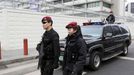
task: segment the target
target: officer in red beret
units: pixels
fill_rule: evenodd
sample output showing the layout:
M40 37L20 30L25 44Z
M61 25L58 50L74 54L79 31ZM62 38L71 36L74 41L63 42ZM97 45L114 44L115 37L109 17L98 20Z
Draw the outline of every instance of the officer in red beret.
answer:
M115 16L114 16L112 11L110 11L110 15L106 18L106 20L109 24L113 24L115 21Z
M63 75L82 75L83 68L85 64L86 60L86 55L87 47L85 42L83 38L82 37L81 30L79 25L77 25L77 22L72 22L70 23L66 26L66 27L68 31L68 36L66 38L66 44L64 56L63 63Z
M53 21L51 17L50 16L47 16L43 17L41 21L43 25L43 27L45 31L42 37L42 39L40 43L38 44L36 48L39 53L39 56L38 69L40 68L41 72L41 75L53 75L54 68L55 69L57 69L59 65L58 66L59 56L60 47L59 44L59 36L57 32L53 29L52 24L53 26Z

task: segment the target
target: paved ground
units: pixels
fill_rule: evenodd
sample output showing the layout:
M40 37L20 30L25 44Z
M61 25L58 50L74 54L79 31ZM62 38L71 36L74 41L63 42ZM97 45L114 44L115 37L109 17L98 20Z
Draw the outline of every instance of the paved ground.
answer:
M82 74L85 75L134 75L134 64L133 66L134 62L134 43L132 43L132 44L129 48L129 53L127 57L122 57L120 56L109 60L104 62L103 63L98 71L91 71L87 70ZM38 70L36 70L36 71L25 74L26 75L40 75L40 71ZM55 71L54 75L62 75L62 71L60 69Z
M24 57L28 57L23 55L25 54L24 53L23 50L3 50L2 53L2 59L0 61L10 60ZM28 56L33 56L38 55L38 51L37 53L36 49L29 49L28 52Z
M133 66L134 62L134 43L132 43L132 44L129 48L129 52L128 56L124 57L120 56L117 57L104 62L103 63L98 71L94 71L84 70L86 71L82 74L85 75L134 75L134 64ZM40 71L38 70L37 69L37 62L38 60L33 59L35 60L31 60L24 62L20 63L20 62L12 64L7 65L7 66L9 68L5 69L0 70L0 75L40 75ZM54 73L54 75L62 75L62 71L60 67L59 69L56 69ZM36 51L32 51L32 49L30 55L34 54L32 55L39 54ZM9 56L16 57L16 55L14 56L15 55L11 55ZM22 55L24 58L23 53L22 51L22 54L20 56ZM10 52L9 53L10 55Z

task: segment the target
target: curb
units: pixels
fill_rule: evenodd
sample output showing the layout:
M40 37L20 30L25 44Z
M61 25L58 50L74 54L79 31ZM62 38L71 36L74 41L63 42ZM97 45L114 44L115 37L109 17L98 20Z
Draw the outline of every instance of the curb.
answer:
M9 68L5 65L13 64L13 63L26 61L36 59L37 56L24 56L24 57L12 59L10 60L1 60L0 63L0 69L2 69Z

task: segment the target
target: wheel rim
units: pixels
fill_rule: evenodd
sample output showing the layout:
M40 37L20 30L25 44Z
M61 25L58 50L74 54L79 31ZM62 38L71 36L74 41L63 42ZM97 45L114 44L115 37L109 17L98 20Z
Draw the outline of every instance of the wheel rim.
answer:
M95 67L99 67L100 63L100 59L99 55L96 55L94 58L94 65Z
M126 54L128 53L128 49L127 46L125 46L124 51L125 55Z

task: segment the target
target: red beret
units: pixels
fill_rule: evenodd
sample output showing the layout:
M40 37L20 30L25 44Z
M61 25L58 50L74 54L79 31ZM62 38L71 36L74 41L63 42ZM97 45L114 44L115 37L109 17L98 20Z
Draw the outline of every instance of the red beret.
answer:
M78 26L77 23L78 22L71 22L65 27L68 28L74 28Z
M48 21L52 20L50 16L45 16L45 18L44 16L42 20L44 20Z

